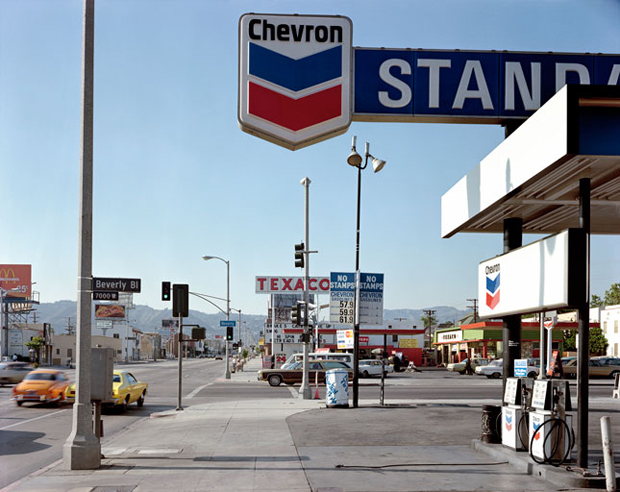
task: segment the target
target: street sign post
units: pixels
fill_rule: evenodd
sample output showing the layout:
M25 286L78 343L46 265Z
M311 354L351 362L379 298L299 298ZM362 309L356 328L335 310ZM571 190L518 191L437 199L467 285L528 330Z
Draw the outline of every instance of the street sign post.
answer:
M111 291L122 292L141 293L141 279L117 278L109 278L93 277L92 282L92 288L93 292L98 291Z

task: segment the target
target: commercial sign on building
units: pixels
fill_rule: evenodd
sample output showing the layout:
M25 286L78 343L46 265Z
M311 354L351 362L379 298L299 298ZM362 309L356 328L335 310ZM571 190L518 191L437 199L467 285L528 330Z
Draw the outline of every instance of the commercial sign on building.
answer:
M618 85L620 81L620 55L482 51L366 48L352 48L352 23L347 17L261 14L245 14L240 18L239 75L239 123L245 131L293 150L345 132L351 121L388 121L482 123L498 124L507 120L527 118L566 84Z
M125 307L124 305L113 305L110 304L106 305L95 305L95 318L99 319L104 318L125 318L126 314Z
M480 263L478 276L479 280L478 297L481 301L479 313L482 318L500 317L515 314L524 314L577 306L587 298L585 291L586 268L585 259L586 238L583 229L569 229L561 233L549 237Z
M354 349L354 334L353 330L337 330L337 347L339 350L348 349Z
M457 330L455 331L445 332L441 332L437 333L437 343L443 343L460 342L462 339L462 330Z
M304 277L282 277L256 276L255 283L256 293L264 293L268 294L277 293L281 294L292 293L303 293L304 289ZM309 277L308 284L308 290L313 293L317 294L324 293L329 293L330 287L330 279L326 277Z
M255 14L245 14L239 20L239 91L238 120L243 130L279 144L293 150L345 132L351 122L351 57L352 25L349 18L338 16L314 16Z
M7 291L3 294L8 297L18 297L31 298L31 265L27 264L0 264L0 289Z

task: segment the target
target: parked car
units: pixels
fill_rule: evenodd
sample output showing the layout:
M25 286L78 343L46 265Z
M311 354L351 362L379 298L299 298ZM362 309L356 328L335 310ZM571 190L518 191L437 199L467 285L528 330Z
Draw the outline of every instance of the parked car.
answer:
M365 359L359 361L359 376L362 377L381 376L383 370L384 370L386 377L388 373L394 373L394 367L386 363L384 367L381 360L377 359Z
M282 383L292 385L296 383L301 383L303 378L303 362L299 361L286 369L279 368L275 369L264 369L258 371L257 378L260 381L267 381L272 386L278 386ZM310 382L314 383L316 375L318 375L318 383L324 383L325 379L325 371L332 369L347 369L350 381L353 376L353 370L345 362L332 360L309 360L309 378Z
M448 364L447 369L449 371L457 372L461 374L465 374L465 369L468 359L464 359L463 361L455 363ZM471 364L472 370L475 371L476 367L488 365L489 360L485 358L471 358Z
M61 371L50 369L37 369L27 373L21 382L13 387L13 399L19 407L25 402L52 403L60 404L71 399L66 393L67 389L71 383L65 374Z
M33 368L26 362L14 362L4 362L0 363L0 386L7 384L16 384L22 381L28 372L32 371Z
M476 375L480 375L496 379L501 377L503 373L503 359L498 359L496 360L492 360L489 364L477 366L474 371ZM528 359L527 373L527 377L536 378L539 373L539 367L537 367L537 359Z
M618 358L604 357L594 357L590 359L589 366L589 377L610 377L614 378L616 374L620 374L620 361ZM563 366L563 370L566 378L576 378L577 372L577 360L575 359Z
M321 353L308 353L309 360L336 360L344 362L350 367L353 368L353 354L349 353L333 352L325 352ZM280 367L284 369L290 368L294 364L303 360L303 354L299 353L295 353L290 356Z
M125 370L113 370L113 393L112 400L102 403L107 406L113 406L120 409L125 410L129 404L136 402L139 408L143 406L148 387L147 383L138 381L131 373ZM71 384L67 392L67 397L75 400L75 384Z

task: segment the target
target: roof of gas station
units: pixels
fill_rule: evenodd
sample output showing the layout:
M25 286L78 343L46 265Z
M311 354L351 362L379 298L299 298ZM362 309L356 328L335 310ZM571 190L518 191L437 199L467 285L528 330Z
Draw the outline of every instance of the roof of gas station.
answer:
M442 237L450 237L459 232L503 232L503 220L509 217L522 217L524 233L556 233L571 227L579 227L579 182L581 178L591 178L591 234L620 234L620 86L567 85L563 88L481 161L478 165L442 196Z
M360 328L360 336L375 335L418 335L423 334L427 331L423 329L399 328L370 328L368 329ZM344 327L337 328L333 327L327 328L319 327L319 332L322 334L331 334L336 335L337 331L345 329L353 329L350 327ZM302 328L284 328L284 334L298 334L303 333L304 329Z

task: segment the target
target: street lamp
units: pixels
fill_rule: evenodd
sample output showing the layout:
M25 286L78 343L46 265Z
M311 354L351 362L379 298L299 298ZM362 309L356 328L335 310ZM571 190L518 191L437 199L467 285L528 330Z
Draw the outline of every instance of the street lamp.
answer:
M213 259L218 259L226 264L227 274L227 291L226 300L227 304L226 315L226 319L229 320L230 312L230 300L229 289L230 285L229 278L229 261L225 260L222 257L204 255L206 256L201 257L206 261ZM225 356L226 360L225 379L231 379L231 375L229 363L229 347L228 340L226 340L226 354Z
M375 174L385 167L386 161L375 158L369 152L369 142L365 143L365 157L363 166L362 164L362 157L356 152L356 136L352 136L351 152L347 159L347 163L352 166L357 168L358 172L357 201L357 215L355 265L354 307L354 320L353 324L354 332L354 352L353 385L353 408L358 407L359 395L359 325L359 292L360 274L359 259L361 204L361 171L367 167L369 158L372 158L372 164Z

